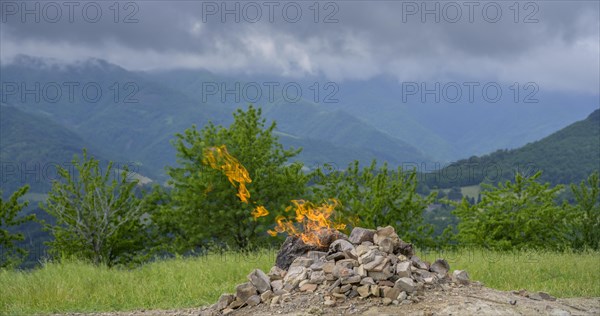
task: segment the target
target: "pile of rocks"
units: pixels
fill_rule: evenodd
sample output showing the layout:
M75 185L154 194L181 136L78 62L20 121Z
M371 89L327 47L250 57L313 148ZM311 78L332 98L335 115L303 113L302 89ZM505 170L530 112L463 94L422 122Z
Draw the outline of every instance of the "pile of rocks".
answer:
M395 232L393 227L389 226L373 230L355 227L348 238L338 232L329 245L318 247L305 245L298 237L288 237L278 255L277 263L267 274L257 268L248 275L248 282L237 285L235 294L223 294L211 310L228 314L241 307L262 304L278 305L290 300L294 291L319 293L324 296L323 305L332 306L349 299L365 299L371 297L379 297L384 305L395 304L407 304L418 299L418 295L424 291L446 283L469 284L469 275L464 271L456 270L449 276L450 265L442 258L430 264L414 255L412 245L401 240Z

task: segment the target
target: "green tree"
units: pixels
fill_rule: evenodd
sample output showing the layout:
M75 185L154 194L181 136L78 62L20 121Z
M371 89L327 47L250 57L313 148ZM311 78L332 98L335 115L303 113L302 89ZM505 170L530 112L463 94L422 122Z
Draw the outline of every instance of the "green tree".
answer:
M21 203L17 200L27 193L29 186L25 185L17 190L10 196L8 200L4 201L2 197L2 193L0 190L0 268L4 268L13 267L18 264L27 253L25 249L19 248L14 245L15 242L24 240L24 235L21 233L10 233L8 229L9 227L16 226L35 219L35 215L31 214L23 217L17 217L22 210L24 208L28 205L28 201Z
M128 178L128 170L123 170L119 173L113 170L111 161L103 174L99 165L99 161L89 156L84 148L82 161L76 155L73 160L73 173L62 167L57 168L60 181L54 181L46 203L39 206L56 219L56 224L46 226L55 239L49 243L51 253L63 257L74 257L92 261L95 265L104 264L110 266L118 264L132 264L145 259L153 239L149 236L151 222L144 213L144 205L134 192L137 182Z
M485 189L481 194L481 202L474 204L470 204L465 197L459 202L453 202L456 208L453 212L459 219L457 239L463 244L479 246L502 250L530 248L539 249L561 249L568 243L569 221L568 215L564 207L556 204L556 196L563 186L550 187L550 183L540 184L535 180L540 177L541 171L530 177L525 177L517 172L514 182L508 181L504 184L500 183L495 187L483 184Z
M354 161L343 171L337 171L326 174L319 167L314 174L314 186L312 186L313 200L317 201L332 198L338 199L342 203L336 210L336 221L346 222L352 226L358 226L370 228L390 225L394 226L399 236L405 240L413 242L422 247L433 246L433 226L423 223L423 213L429 204L433 203L436 192L424 197L416 193L417 187L417 174L413 171L408 172L399 168L395 170L389 170L386 163L378 168L376 161L361 169L358 161Z
M273 227L275 216L290 204L290 200L300 198L304 192L307 178L301 171L302 165L297 163L291 164L287 161L298 154L300 150L285 150L273 133L276 126L275 122L266 127L266 120L261 117L261 109L249 106L246 112L239 108L234 114L234 122L227 128L209 123L200 132L194 126L181 134L177 134L174 144L177 151L178 167L167 168L170 179L168 183L172 187L170 204L164 206L156 217L156 221L171 240L174 250L180 253L204 247L213 242L224 243L231 247L244 248L267 236L265 232ZM225 144L229 153L239 161L247 170L251 180L247 187L250 194L249 203L240 202L237 190L223 173L206 165L203 152ZM271 212L267 216L254 219L251 214L255 207L261 205Z
M579 185L571 184L571 190L574 196L576 202L572 210L575 214L574 229L580 233L576 241L576 247L588 247L595 250L600 249L600 191L599 176L598 172L594 172L588 177L587 181L582 181Z

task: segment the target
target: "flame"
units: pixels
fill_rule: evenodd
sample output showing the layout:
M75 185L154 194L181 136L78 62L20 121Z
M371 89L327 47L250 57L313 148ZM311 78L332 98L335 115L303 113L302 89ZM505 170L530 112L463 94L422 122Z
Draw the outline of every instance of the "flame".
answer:
M248 172L243 165L241 165L237 159L229 154L225 145L220 145L222 146L208 148L203 151L204 163L210 165L211 168L222 171L227 177L231 184L238 189L238 196L242 202L247 203L250 196L250 194L245 185L252 182Z
M337 224L330 220L335 208L340 204L337 200L331 199L329 203L323 203L320 205L315 205L310 202L302 200L292 200L295 208L295 221L303 230L299 230L296 226L297 225L281 215L276 218L276 225L274 229L267 232L272 236L275 236L279 233L286 233L289 235L298 236L305 244L323 246L322 237L336 230L344 229L346 224ZM291 208L286 209L288 212Z
M301 238L304 243L308 245L324 246L322 239L334 231L344 229L346 224L336 224L330 219L333 214L334 210L339 204L337 200L333 199L320 205L316 205L310 202L302 200L291 200L294 206L286 207L285 212L295 209L295 222L282 215L278 215L275 220L276 224L273 230L266 231L272 236L275 236L280 233L284 233ZM222 171L227 177L231 184L238 189L237 195L243 203L248 203L250 194L245 185L252 182L248 172L243 165L241 165L237 159L229 154L225 145L208 148L203 151L204 158L203 163L211 166L211 168ZM255 220L260 217L266 216L270 213L264 206L260 205L255 207L251 214Z
M269 213L267 209L265 207L261 205L262 206L258 206L252 211L251 215L256 219L260 217L267 216Z

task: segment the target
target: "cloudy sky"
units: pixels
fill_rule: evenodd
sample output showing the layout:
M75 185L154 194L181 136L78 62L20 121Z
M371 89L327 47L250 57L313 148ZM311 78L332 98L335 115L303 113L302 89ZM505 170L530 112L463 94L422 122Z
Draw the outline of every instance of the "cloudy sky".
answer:
M203 68L217 73L274 75L291 77L318 76L332 80L367 79L382 75L389 75L401 81L465 79L494 80L509 82L536 82L545 89L599 95L600 75L600 10L598 1L552 1L520 2L516 7L513 1L502 2L368 1L320 2L315 6L313 1L269 2L153 1L121 2L117 9L112 2L70 2L3 1L0 8L0 51L1 63L9 63L18 54L46 57L68 62L93 57L104 59L132 70L147 70L161 68Z

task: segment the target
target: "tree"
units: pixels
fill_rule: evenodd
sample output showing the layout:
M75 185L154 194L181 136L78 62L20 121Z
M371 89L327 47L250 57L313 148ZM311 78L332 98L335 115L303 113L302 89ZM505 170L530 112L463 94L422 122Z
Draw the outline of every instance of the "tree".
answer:
M318 167L313 176L315 184L312 188L313 200L317 201L332 198L338 199L342 203L336 210L336 221L345 221L351 226L358 226L374 228L381 226L393 225L401 238L413 242L422 247L433 246L432 234L433 230L432 226L423 223L423 213L427 206L435 200L435 192L423 197L416 192L417 187L416 171L407 172L399 168L395 170L389 170L386 163L378 168L375 160L369 166L361 169L357 160L349 165L347 170L326 174Z
M448 193L447 197L451 200L455 200L457 201L462 199L463 197L462 193L461 188L457 186L453 186Z
M274 225L275 217L293 200L303 195L307 178L301 171L302 165L298 163L289 164L288 160L298 154L300 150L285 150L273 133L276 126L275 121L266 128L266 120L261 117L261 110L249 105L247 112L239 109L234 113L234 122L227 128L209 123L199 132L194 125L182 134L177 134L174 143L177 153L178 166L167 169L170 179L168 183L172 187L170 203L161 208L155 219L166 233L177 252L184 252L205 247L213 241L238 248L245 248L267 236L265 232ZM251 181L247 187L250 196L247 203L240 200L237 189L228 179L224 173L209 166L204 154L222 146L247 170ZM254 209L261 204L270 212L267 216L256 219L251 216Z
M513 182L508 181L504 184L500 183L495 187L484 184L485 189L481 194L481 201L472 205L464 198L459 202L453 202L456 208L453 212L459 219L457 239L463 244L479 246L502 250L530 248L539 249L560 249L565 247L568 242L568 229L569 218L565 208L556 204L555 199L562 186L550 187L550 183L540 184L535 180L540 177L541 171L530 177L525 177L517 173Z
M588 247L595 250L600 249L600 193L599 176L598 172L594 172L588 177L587 181L582 181L579 185L571 184L571 190L574 196L576 203L571 210L575 213L575 231L579 231L579 235L576 241L576 247Z
M73 173L62 167L57 168L60 181L54 181L46 204L40 205L46 212L56 218L56 225L46 225L55 239L49 243L51 253L64 257L75 257L91 261L97 265L104 264L109 266L135 263L143 259L148 254L147 250L152 240L149 235L150 222L144 214L144 206L141 200L135 196L136 180L132 181L128 177L128 170L122 170L119 174L112 171L112 161L103 174L100 168L99 161L89 156L84 148L82 162L76 155L73 160ZM116 180L115 174L119 175Z
M25 185L14 192L7 201L3 201L2 194L0 190L0 268L4 268L13 267L21 261L21 258L27 254L26 250L21 248L15 247L14 242L24 240L24 235L21 233L10 233L8 229L10 227L22 224L35 219L35 215L31 214L23 217L17 217L23 208L27 207L28 201L21 203L17 200L25 195L29 189L29 185Z

